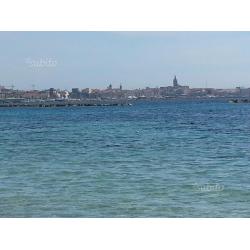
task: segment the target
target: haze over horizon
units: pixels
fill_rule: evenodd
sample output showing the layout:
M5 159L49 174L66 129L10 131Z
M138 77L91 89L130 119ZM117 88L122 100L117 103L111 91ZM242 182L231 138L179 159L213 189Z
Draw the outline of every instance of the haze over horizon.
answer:
M172 84L173 78L176 74L180 84L193 87L234 88L238 86L250 87L250 75L247 70L250 62L250 52L248 48L250 43L250 32L0 32L1 55L0 60L0 85L9 86L13 84L18 89L29 89L33 88L44 89L51 87L65 89L70 89L74 87L85 88L105 88L111 83L115 88L122 84L125 89L167 86Z

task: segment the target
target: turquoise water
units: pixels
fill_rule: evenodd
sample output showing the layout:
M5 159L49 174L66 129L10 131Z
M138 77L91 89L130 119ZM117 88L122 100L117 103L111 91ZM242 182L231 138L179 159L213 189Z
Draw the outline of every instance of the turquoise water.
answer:
M137 103L133 106L109 107L37 108L0 108L0 217L250 217L250 104L231 104L221 101L166 101L164 102L153 102Z

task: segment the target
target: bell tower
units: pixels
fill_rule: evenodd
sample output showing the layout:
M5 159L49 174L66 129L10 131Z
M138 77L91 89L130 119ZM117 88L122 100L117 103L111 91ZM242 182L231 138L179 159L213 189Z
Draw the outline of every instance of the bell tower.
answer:
M173 87L178 87L179 86L178 81L176 77L176 75L173 80Z

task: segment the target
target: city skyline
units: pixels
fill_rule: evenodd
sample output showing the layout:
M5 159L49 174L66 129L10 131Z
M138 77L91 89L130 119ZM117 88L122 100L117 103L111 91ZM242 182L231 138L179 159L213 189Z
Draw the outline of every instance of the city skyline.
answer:
M0 60L1 75L0 85L9 86L13 85L18 89L46 89L52 87L63 89L70 89L74 87L83 88L106 88L110 83L117 88L122 84L127 89L168 86L172 81L173 77L177 74L180 84L188 85L192 88L234 88L238 86L250 87L250 75L248 75L247 66L250 62L250 53L248 49L250 38L250 32L0 32L0 43L3 51Z

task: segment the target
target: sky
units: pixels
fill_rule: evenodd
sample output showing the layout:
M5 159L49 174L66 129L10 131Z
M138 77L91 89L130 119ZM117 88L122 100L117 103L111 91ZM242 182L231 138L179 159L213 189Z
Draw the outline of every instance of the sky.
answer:
M0 32L0 85L9 86L14 85L16 89L46 89L51 87L69 90L74 87L83 88L97 88L104 89L110 84L117 88L121 83L124 89L131 89L149 87L158 87L172 85L173 76L176 75L180 84L196 87L232 88L239 86L244 87L250 87L250 32Z

